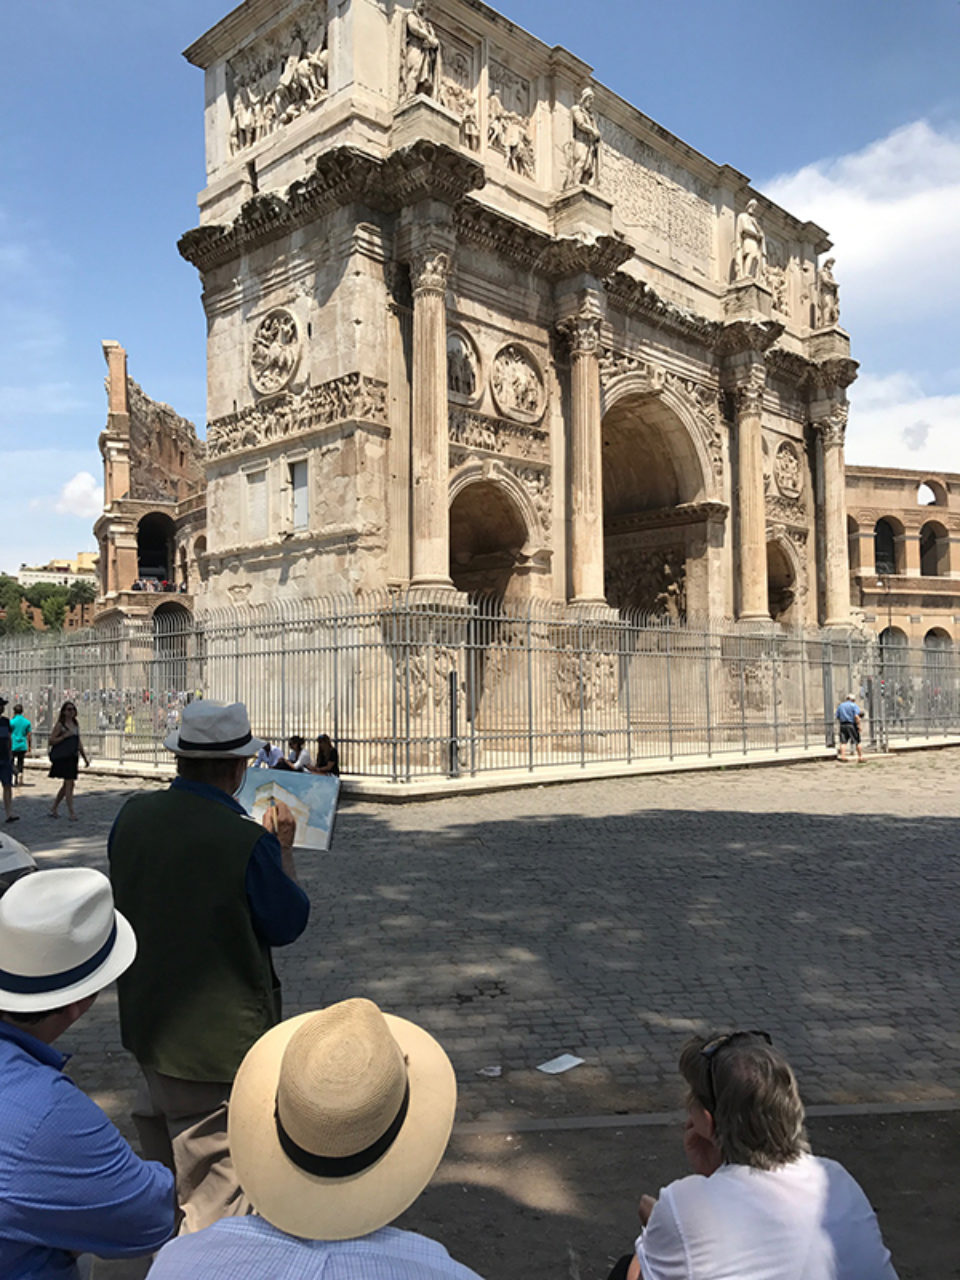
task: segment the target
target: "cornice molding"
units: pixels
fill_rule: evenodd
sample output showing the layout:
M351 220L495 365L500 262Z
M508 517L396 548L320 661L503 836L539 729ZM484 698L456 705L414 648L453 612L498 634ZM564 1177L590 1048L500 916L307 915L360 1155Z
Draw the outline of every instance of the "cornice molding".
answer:
M664 299L648 284L619 270L607 284L607 293L611 304L627 314L638 317L653 327L701 342L711 348L716 344L723 325L680 307Z

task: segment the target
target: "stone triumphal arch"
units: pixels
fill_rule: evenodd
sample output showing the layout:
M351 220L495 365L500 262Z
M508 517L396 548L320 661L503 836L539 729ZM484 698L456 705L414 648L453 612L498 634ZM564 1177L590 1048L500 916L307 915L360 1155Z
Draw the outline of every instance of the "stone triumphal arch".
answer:
M206 184L198 226L181 239L181 252L200 272L208 324L209 410L203 551L192 524L181 571L209 607L386 587L495 593L508 599L572 602L652 613L842 625L850 618L843 457L847 388L854 376L825 232L767 200L736 168L708 160L596 81L591 67L563 48L550 48L486 7L459 0L410 5L386 0L247 0L186 51L206 76Z

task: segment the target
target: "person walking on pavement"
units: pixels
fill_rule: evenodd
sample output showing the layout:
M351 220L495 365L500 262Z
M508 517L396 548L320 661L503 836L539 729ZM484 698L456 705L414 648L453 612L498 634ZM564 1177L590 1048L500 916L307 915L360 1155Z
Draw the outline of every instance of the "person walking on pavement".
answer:
M12 795L13 771L12 729L10 719L4 714L8 701L0 697L0 783L7 824L19 821L19 816L13 813L13 800Z
M23 713L23 707L22 703L15 703L14 708L14 715L10 722L12 735L12 746L14 770L14 784L23 786L24 764L25 758L28 753L32 754L33 747L32 740L32 723Z
M77 821L73 802L78 769L78 761L81 754L88 769L91 764L81 741L76 704L69 700L62 704L57 722L54 726L50 738L50 762L49 777L61 780L61 786L54 800L49 816L53 818L59 818L58 807L65 800L70 820Z
M234 1075L250 1045L281 1019L280 990L269 948L291 944L306 929L310 901L297 883L292 851L296 823L287 805L279 804L265 812L262 825L252 821L234 797L244 781L248 760L263 744L252 736L246 707L202 700L185 707L180 727L163 744L177 757L177 777L166 791L132 797L120 811L108 841L109 863L117 904L138 932L138 957L119 983L119 1010L122 1041L140 1065L144 1084L133 1114L145 1155L162 1160L175 1172L184 1233L200 1229L224 1216L245 1214L250 1208L238 1185L227 1147L227 1104Z
M846 752L848 744L855 746L858 763L862 763L864 759L861 742L861 723L865 712L858 706L852 693L847 695L837 708L836 718L839 723L839 761L846 761Z

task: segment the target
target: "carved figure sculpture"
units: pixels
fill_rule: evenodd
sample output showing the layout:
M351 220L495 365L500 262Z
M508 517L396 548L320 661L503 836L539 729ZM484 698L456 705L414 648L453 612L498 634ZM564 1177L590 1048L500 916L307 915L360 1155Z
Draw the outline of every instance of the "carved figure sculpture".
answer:
M736 225L735 275L737 279L753 279L762 282L765 274L766 250L766 241L764 233L756 215L757 203L756 199L751 199L742 213L738 216Z
M462 115L461 129L462 142L473 152L479 151L480 147L481 137L476 105L471 97Z
M494 364L492 383L495 399L501 412L507 415L520 415L521 419L539 417L543 409L543 386L539 374L524 351L519 347L511 345L500 352Z
M839 310L838 285L832 271L835 262L835 258L828 258L823 264L819 270L817 278L818 296L818 320L820 328L827 328L839 324Z
M435 30L427 15L426 0L415 0L414 8L405 15L403 60L401 72L402 96L408 98L421 94L437 99L441 82L441 66L440 43Z
M573 140L568 149L568 166L564 185L565 189L581 185L596 185L598 181L601 134L594 110L594 91L588 86L583 90L580 101L572 108Z
M477 388L477 378L473 355L466 340L459 333L452 333L448 337L447 352L448 391L454 395L466 398L474 398Z

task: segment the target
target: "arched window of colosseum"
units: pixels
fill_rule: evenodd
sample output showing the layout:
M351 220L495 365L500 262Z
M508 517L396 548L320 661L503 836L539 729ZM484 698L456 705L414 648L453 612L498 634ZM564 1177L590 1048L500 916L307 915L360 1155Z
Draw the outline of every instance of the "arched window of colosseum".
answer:
M923 482L918 486L916 499L919 506L947 506L947 496L944 486L936 480L928 480Z
M940 522L928 521L920 531L921 576L947 576L950 571L950 542L948 532Z
M891 518L880 518L874 528L875 550L875 564L877 574L881 576L892 576L903 571L903 527Z

